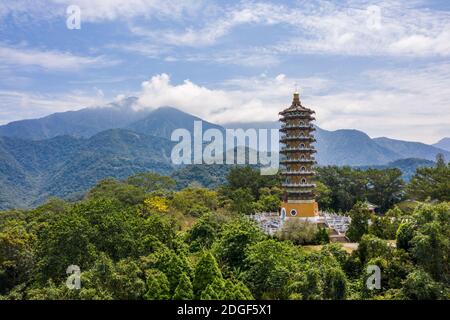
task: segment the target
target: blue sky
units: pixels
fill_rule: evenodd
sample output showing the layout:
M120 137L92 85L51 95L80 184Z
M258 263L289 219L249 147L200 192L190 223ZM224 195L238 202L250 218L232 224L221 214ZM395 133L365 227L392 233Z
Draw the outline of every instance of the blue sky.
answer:
M277 120L278 111L289 104L295 83L299 86L304 104L316 110L318 125L329 130L348 128L363 130L373 137L381 136L432 143L450 134L450 1L360 1L352 0L330 1L228 1L80 0L16 1L0 0L0 123L43 116L54 112L78 109L87 106L101 106L131 95L139 98L136 108L153 108L170 105L217 123ZM69 30L66 25L68 5L77 5L81 12L81 30Z

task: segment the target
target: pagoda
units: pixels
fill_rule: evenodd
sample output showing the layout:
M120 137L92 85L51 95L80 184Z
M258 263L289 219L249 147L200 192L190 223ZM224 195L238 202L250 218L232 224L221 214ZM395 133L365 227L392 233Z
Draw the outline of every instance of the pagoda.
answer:
M314 154L316 151L313 145L315 141L313 133L315 129L311 122L316 119L313 117L314 111L301 105L299 92L294 92L292 105L279 113L281 125L280 134L280 160L281 174L283 178L282 186L284 191L283 201L281 207L281 218L288 217L314 218L318 216L318 205L314 198L314 190L316 186L314 182L315 173L314 169L315 161Z

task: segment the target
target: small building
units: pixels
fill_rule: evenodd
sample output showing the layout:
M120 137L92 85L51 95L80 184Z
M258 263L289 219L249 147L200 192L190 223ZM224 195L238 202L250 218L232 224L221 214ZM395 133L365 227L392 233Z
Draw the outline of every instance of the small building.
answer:
M378 209L378 206L369 202L370 201L365 201L364 203L370 211L374 214L376 214L376 210Z

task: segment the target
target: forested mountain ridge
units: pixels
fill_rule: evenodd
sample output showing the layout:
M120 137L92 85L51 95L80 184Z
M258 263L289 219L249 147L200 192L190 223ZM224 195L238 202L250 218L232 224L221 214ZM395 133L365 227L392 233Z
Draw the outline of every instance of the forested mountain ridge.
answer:
M168 173L173 169L170 160L170 155L173 143L163 138L144 135L122 129L112 129L100 133L89 138L75 138L68 136L61 136L51 139L39 141L32 141L6 137L0 138L0 201L0 208L17 207L25 207L38 204L50 196L69 198L74 196L78 193L83 193L102 179L107 177L124 178L138 172L149 171L155 171L161 173Z
M149 135L157 136L169 139L174 129L183 128L192 132L194 121L202 121L203 131L213 127L222 131L226 128L261 129L279 128L278 121L223 124L222 126L205 121L195 116L172 107L162 107L155 109L136 107L137 98L130 97L106 106L52 114L44 118L18 121L0 126L0 136L14 137L31 140L41 140L63 135L88 138L104 130L122 128ZM446 158L450 158L450 151L445 150L445 138L440 143L432 146L417 142L404 141L385 138L376 138L372 139L362 131L346 129L331 131L316 127L316 146L318 150L317 157L320 165L382 165L399 159L416 158L434 160L437 153L442 153Z
M130 97L129 98L103 106L85 108L75 111L71 111L56 113L50 115L42 118L16 121L0 126L0 136L5 136L33 140L40 140L52 138L63 135L68 135L76 137L83 137L87 138L99 132L109 129L122 128L134 122L143 118L150 113L149 109L142 109L136 110L132 107L138 98Z
M450 159L450 152L436 146L432 146L417 142L404 141L385 138L371 138L365 133L359 130L349 129L341 129L333 131L323 129L317 126L314 134L317 141L315 145L317 152L317 158L319 165L344 165L357 166L380 165L386 165L391 162L401 159L413 158L431 160L435 160L437 154L442 153L446 159ZM233 123L223 125L227 128L258 128L279 129L280 125L277 121L269 122Z
M144 112L132 111L133 115L119 119L121 114L130 109L134 99L127 99L123 104L93 110L84 110L54 115L51 126L39 126L40 130L32 131L33 126L22 132L24 135L37 134L33 140L14 137L0 137L0 208L27 207L39 204L47 198L53 196L68 198L78 197L100 180L106 177L112 177L121 179L138 172L149 171L165 174L173 173L179 180L181 185L187 186L194 180L205 186L216 186L222 183L229 168L219 165L202 169L195 166L184 168L175 173L170 157L171 148L176 143L169 141L172 130L183 128L193 132L194 121L201 121L199 118L171 107L163 107L152 111ZM450 159L449 153L435 147L423 145L415 150L415 143L407 143L407 149L389 147L390 140L372 139L363 132L356 130L345 130L329 131L316 127L316 142L318 164L322 166L326 165L375 166L389 166L396 160L409 157L411 148L415 155L419 154L428 159L440 152ZM407 180L418 166L430 164L418 160L413 163L400 162L393 166L406 171L403 177ZM242 124L242 128L277 128L279 123ZM39 138L56 134L61 127L72 134L40 140ZM203 121L203 130L214 128L223 132L223 127ZM95 132L103 127L118 125L119 122L128 128L111 129ZM93 111L98 117L83 122L83 117L91 115ZM110 120L99 126L95 125L108 116ZM65 118L64 122L56 126L60 117ZM78 124L84 124L88 130L81 129ZM11 128L3 125L2 130ZM112 115L105 115L112 110ZM20 124L27 127L27 122Z
M402 177L405 181L409 181L415 173L418 168L425 167L431 167L435 165L434 161L422 159L412 158L408 158L406 159L401 159L394 161L384 165L360 166L356 168L365 169L372 168L377 169L381 169L396 168L402 170Z
M429 160L435 160L437 153L442 153L448 160L450 157L450 152L433 146L418 142L414 142L392 139L384 137L376 138L372 140L381 146L389 150L398 154L403 158L417 158Z

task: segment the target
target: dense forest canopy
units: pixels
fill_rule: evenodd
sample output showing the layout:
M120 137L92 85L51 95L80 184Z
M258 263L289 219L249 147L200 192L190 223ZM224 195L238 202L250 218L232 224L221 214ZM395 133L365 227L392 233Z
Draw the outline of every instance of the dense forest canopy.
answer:
M153 173L142 173L123 180L107 179L100 182L75 203L52 199L32 210L12 210L0 212L0 299L346 299L450 299L450 275L449 264L450 242L450 165L438 160L436 167L418 169L409 184L405 184L398 169L381 169L359 170L346 167L323 167L318 169L317 198L321 208L350 216L352 220L347 236L359 246L351 252L336 243L330 243L327 231L309 223L296 222L286 223L282 230L273 236L266 235L246 216L254 212L278 210L281 193L278 176L262 176L252 167L232 167L224 183L216 188L205 188L197 184L190 185L172 178ZM67 267L75 264L81 269L81 289L73 290L66 287ZM367 290L368 265L380 266L382 274L381 289ZM366 200L378 206L378 215L367 209Z

